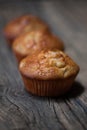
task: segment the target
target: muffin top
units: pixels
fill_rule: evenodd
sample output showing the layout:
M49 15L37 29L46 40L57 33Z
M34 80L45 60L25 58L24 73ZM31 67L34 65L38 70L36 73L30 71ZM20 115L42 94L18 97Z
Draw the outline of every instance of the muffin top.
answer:
M67 78L72 76L76 76L79 71L79 67L78 66L71 58L61 51L57 50L44 50L39 53L38 52L32 55L28 56L20 62L19 68L21 73L27 77L31 78L47 80L52 79L62 79Z
M8 23L4 30L4 34L9 38L16 38L22 31L26 25L31 24L36 22L40 22L38 23L42 22L42 20L35 16L29 15L23 15L25 16L21 16Z
M22 33L29 32L36 30L48 29L47 30L49 31L50 30L47 24L43 21L42 22L39 18L39 20L33 21L27 25L26 25L22 31Z
M26 56L30 54L32 54L36 51L39 51L43 49L52 48L50 49L56 48L62 50L64 49L63 42L58 38L50 33L50 32L43 28L40 28L40 29L29 32L26 32L18 37L16 39L13 44L13 49L16 53Z

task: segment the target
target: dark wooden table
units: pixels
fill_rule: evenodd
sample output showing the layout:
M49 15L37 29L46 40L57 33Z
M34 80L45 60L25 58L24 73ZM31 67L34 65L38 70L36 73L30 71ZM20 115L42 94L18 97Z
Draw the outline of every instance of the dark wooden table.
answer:
M54 2L51 0L46 1L46 0L41 1L17 0L0 0L0 130L87 130L87 74L87 0L77 0L79 1L71 0L65 0L67 1L59 0L55 0ZM11 50L8 46L6 41L2 33L2 31L7 22L16 17L27 13L31 13L40 16L44 20L50 25L54 33L62 38L65 44L66 48L66 53L70 55L80 66L81 69L76 81L73 85L71 90L65 96L56 98L43 98L37 97L27 93L24 87L19 71L18 71L16 59Z

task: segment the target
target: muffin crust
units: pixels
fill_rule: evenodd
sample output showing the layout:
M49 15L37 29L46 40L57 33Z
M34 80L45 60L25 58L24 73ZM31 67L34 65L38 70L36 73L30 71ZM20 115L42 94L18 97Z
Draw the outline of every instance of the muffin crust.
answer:
M57 50L54 51L50 50L44 50L39 53L36 53L32 55L27 57L23 60L21 62L19 68L21 72L24 76L29 77L35 79L40 79L38 80L44 79L42 80L57 79L66 79L72 76L76 76L79 71L79 67L78 66L71 58L61 51Z
M45 29L50 31L50 30L47 24L44 22L40 20L35 20L37 21L32 21L32 22L25 26L22 32L22 33L29 32L36 30L41 30Z

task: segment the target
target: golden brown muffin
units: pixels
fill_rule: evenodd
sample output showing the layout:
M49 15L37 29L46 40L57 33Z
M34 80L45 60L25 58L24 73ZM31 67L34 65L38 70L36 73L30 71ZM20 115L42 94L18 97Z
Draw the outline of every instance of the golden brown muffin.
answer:
M69 90L75 78L79 71L79 67L78 66L71 58L61 51L57 50L44 50L39 53L36 53L27 57L20 62L19 69L22 75L25 85L26 89L33 94L41 96L58 96L63 94Z
M12 44L12 43L16 37L20 35L23 31L23 30L26 31L29 29L33 30L32 29L33 25L36 24L40 24L41 22L42 25L47 27L47 26L42 20L35 16L29 15L25 15L20 17L19 17L12 21L8 23L4 30L4 34L7 40L10 44L11 46ZM25 27L28 25L28 26L26 29ZM30 25L30 29L29 27Z
M40 30L44 29L45 31L45 29L49 31L50 31L50 30L47 24L40 20L36 20L38 21L34 21L27 25L26 25L22 31L22 33L29 32L36 30Z
M15 54L18 60L19 61L28 55L32 54L36 51L41 51L43 49L47 49L51 48L49 49L54 49L54 48L62 50L64 49L63 42L58 38L49 32L45 29L40 28L40 29L29 32L27 32L23 34L16 38L16 39L13 44L13 47L12 47Z

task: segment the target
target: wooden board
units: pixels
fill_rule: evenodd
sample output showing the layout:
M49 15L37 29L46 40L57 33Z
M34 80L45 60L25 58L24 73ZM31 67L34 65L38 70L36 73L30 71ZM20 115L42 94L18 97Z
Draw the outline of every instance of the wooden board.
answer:
M11 0L5 1L7 0L2 0L0 3L0 130L87 130L87 1L85 0L80 1L70 0L63 1L59 0L51 1L53 0L45 1L39 1L17 0L13 1ZM2 33L2 31L7 22L16 17L27 13L31 13L39 16L49 24L55 34L60 36L63 40L65 44L66 48L66 53L70 55L80 66L81 69L76 81L73 85L72 88L68 94L62 97L54 98L44 98L33 96L30 94L28 94L24 88L24 85L18 70L16 59L12 51L8 46L6 41Z

